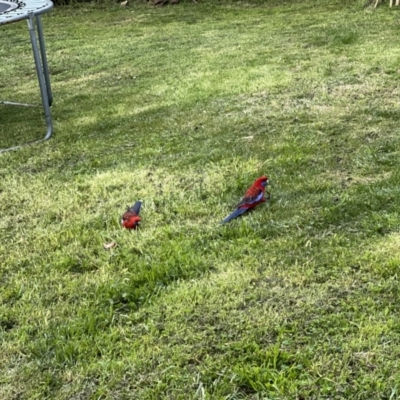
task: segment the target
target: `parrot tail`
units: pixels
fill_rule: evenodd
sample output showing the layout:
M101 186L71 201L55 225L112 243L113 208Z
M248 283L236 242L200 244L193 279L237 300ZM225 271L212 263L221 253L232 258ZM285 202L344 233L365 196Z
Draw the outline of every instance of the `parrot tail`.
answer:
M219 223L222 224L226 223L242 214L246 211L247 211L247 208L238 208L223 220Z
M135 213L137 214L135 215L139 215L142 204L142 201L137 201L133 206L129 208L129 211L131 211Z

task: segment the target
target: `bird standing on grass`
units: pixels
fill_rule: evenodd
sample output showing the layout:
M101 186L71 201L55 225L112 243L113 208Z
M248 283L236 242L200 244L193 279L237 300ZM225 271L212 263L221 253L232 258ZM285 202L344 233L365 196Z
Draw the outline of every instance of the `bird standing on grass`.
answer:
M268 197L265 199L265 187L269 184L269 180L267 176L262 176L256 180L253 184L246 192L244 196L241 200L236 206L236 210L224 219L221 223L222 224L226 223L242 214L248 210L253 208L259 204L269 199L269 193L267 191Z
M127 229L137 229L141 220L139 216L140 210L142 205L142 201L137 201L132 207L128 208L126 212L122 215L121 221L121 225Z

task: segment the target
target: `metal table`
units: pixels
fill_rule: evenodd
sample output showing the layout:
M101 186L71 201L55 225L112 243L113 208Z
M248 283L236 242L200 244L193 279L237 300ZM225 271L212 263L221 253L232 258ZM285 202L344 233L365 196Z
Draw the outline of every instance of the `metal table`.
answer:
M16 0L0 0L0 26L10 23L22 20L27 20L34 59L40 90L41 96L46 122L47 130L44 139L32 143L37 143L49 139L53 132L53 128L50 107L52 103L52 95L45 45L41 20L40 15L48 11L53 7L53 3L49 0L26 0L22 1ZM19 105L24 106L25 104L6 101L0 101L0 103L10 105ZM0 153L21 147L23 145L19 145L9 148L0 150ZM35 31L36 26L37 38Z

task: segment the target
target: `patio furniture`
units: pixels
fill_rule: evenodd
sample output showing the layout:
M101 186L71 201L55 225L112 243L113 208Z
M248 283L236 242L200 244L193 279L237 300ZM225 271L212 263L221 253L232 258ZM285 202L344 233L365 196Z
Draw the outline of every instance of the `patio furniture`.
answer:
M27 20L34 59L40 90L43 108L45 116L47 129L45 138L32 143L37 143L49 139L53 132L52 118L50 108L53 99L52 94L48 67L41 18L41 14L47 12L53 7L53 3L49 0L0 0L0 26L23 20ZM0 101L1 104L27 106L27 104L4 101ZM23 145L18 145L5 149L0 149L0 153L21 147ZM36 38L35 27L37 34Z

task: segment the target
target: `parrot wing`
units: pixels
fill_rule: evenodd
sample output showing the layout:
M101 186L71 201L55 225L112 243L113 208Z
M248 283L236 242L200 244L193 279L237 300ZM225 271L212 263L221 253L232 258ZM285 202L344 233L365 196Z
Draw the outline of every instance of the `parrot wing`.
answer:
M239 208L245 206L247 208L253 204L257 204L261 201L262 201L264 194L263 190L259 188L251 187L245 194L245 195L242 199L236 206L236 208Z

